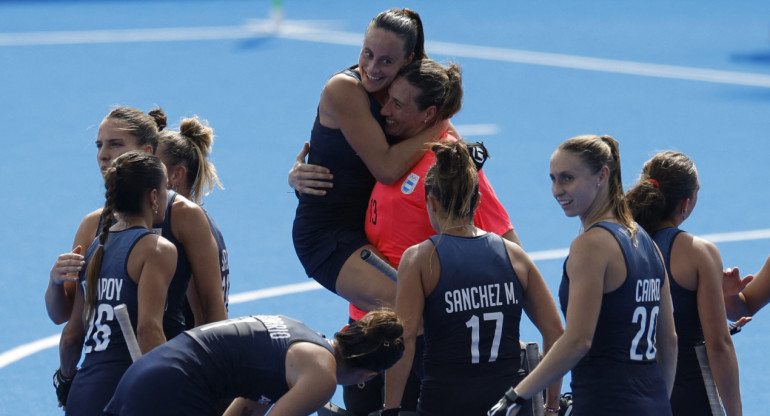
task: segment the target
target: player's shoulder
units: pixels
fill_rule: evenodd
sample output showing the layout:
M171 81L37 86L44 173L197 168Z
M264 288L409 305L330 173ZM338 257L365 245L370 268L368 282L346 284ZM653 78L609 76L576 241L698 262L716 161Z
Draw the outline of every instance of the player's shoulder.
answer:
M683 250L687 258L691 258L696 262L721 256L718 248L714 243L705 239L686 232L681 232L677 234L674 244L677 250Z
M346 103L350 100L366 98L366 92L359 80L343 73L337 73L328 80L324 87L322 94L322 103L342 104Z
M81 227L91 227L95 228L98 224L102 215L103 209L101 207L91 212L90 212L84 216L81 222Z
M206 214L202 207L196 203L181 195L177 194L170 208L173 213L172 219L176 217L188 218L190 216L198 216L203 218L207 218Z
M596 249L608 246L610 245L617 246L617 242L611 230L600 226L595 226L578 235L573 241L570 248L581 248Z

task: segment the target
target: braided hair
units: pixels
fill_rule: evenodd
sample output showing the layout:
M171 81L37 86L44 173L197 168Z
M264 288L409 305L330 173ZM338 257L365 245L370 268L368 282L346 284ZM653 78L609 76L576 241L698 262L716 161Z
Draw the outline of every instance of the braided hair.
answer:
M165 169L160 160L156 156L140 151L130 151L116 158L112 165L105 173L105 203L101 216L101 229L98 238L98 246L89 260L85 273L86 288L83 318L84 326L88 323L95 310L98 280L101 268L104 252L104 246L109 235L109 229L114 222L113 218L115 213L123 215L136 215L142 213L145 196L154 189L159 189L165 176Z

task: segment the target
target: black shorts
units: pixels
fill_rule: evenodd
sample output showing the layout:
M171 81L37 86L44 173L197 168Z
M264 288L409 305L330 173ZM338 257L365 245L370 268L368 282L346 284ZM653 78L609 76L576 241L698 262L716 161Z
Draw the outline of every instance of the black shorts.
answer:
M360 227L350 227L346 229L317 229L310 231L311 227L304 225L299 221L295 220L293 231L293 240L296 253L305 270L307 275L332 292L336 294L336 281L344 264L350 257L365 246L370 244L366 238L362 220Z

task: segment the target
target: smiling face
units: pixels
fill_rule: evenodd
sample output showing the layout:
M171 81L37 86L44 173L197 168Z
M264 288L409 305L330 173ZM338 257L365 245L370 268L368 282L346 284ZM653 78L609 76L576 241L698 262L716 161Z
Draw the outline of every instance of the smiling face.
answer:
M398 77L391 85L388 90L389 94L388 100L381 110L381 114L386 117L385 131L390 135L400 138L407 138L412 137L424 129L432 117L429 111L433 106L421 111L418 107L416 100L422 92L419 89L413 86L402 77Z
M391 31L378 28L369 28L366 32L358 63L362 78L362 85L367 92L372 93L384 90L392 83L400 69L411 61L411 56L404 57L404 41Z
M115 158L131 150L141 150L152 154L152 145L139 146L137 137L129 133L125 121L114 118L105 118L100 125L96 141L97 153L97 161L103 176L112 163Z
M574 153L562 150L556 150L553 154L550 161L550 176L552 183L552 193L568 217L578 216L582 219L587 218L599 204L603 189L606 194L606 178L608 169L603 168L596 172L592 172L586 164Z

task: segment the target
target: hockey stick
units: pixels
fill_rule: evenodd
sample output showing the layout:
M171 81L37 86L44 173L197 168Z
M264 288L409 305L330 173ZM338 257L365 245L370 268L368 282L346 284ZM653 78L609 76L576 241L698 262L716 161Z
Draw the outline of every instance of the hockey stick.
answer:
M128 312L125 303L114 307L114 310L132 360L135 361L140 358L142 354L132 326Z
M704 343L700 343L694 347L696 352L707 395L710 404L712 416L723 416L722 405L715 383L712 376L706 350Z
M384 274L393 281L397 281L397 270L378 256L368 249L364 249L361 253L361 258L368 263Z

